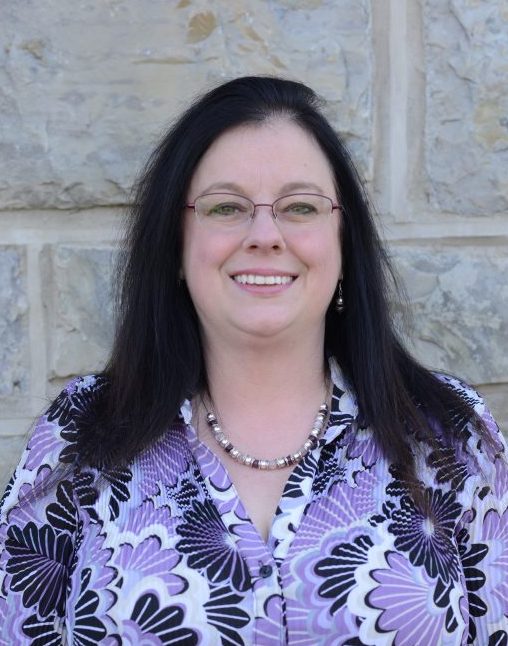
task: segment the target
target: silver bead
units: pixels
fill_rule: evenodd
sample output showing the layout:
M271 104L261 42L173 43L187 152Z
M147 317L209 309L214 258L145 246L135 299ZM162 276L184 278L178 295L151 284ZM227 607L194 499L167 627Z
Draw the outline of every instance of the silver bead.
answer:
M276 458L277 468L283 468L288 465L286 461L285 458Z
M303 456L301 451L297 451L296 453L292 454L292 456L291 457L296 461L294 462L299 462Z
M266 470L267 470L269 466L269 462L268 460L260 459L259 462L259 469Z
M306 440L303 446L303 449L307 452L312 448L314 443L310 440Z
M223 437L220 441L219 439L219 443L224 449L229 443L229 439L228 441L227 437Z
M232 448L229 454L232 458L236 460L241 457L241 454L239 450L235 448Z
M217 433L216 434L221 432L221 427L217 424L213 424L211 427L213 433Z
M213 423L217 421L216 417L215 416L212 412L209 412L206 416L207 422L209 423Z
M322 403L320 407L320 408L318 409L324 413L328 412L328 405L326 403Z
M318 438L321 433L321 429L314 427L311 431L310 435L314 437Z

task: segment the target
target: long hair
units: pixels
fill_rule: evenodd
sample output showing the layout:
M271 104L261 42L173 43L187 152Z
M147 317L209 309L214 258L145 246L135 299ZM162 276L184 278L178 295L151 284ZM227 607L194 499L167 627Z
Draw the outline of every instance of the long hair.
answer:
M347 309L340 316L331 306L326 316L325 345L327 354L335 357L356 394L363 424L370 424L385 455L399 466L408 481L415 481L414 462L407 437L410 431L435 444L432 424L440 424L444 438L451 444L453 434L474 414L468 404L408 354L395 333L389 307L390 264L376 231L367 196L346 148L320 110L320 103L314 92L302 83L276 78L251 76L228 81L199 98L178 120L155 149L138 183L130 217L122 279L119 316L113 350L104 373L106 377L93 422L77 439L81 457L87 463L112 466L126 463L164 433L177 417L182 400L206 387L206 376L197 316L184 283L179 278L182 256L182 216L189 184L202 155L221 134L238 125L259 123L277 116L293 121L314 137L329 161L334 174L342 209L343 294Z

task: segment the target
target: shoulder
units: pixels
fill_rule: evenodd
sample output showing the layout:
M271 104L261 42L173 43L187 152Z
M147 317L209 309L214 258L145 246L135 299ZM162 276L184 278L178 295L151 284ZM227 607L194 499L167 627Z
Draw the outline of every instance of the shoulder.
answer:
M47 410L41 417L35 427L29 446L38 441L40 427L52 427L55 437L60 437L64 444L71 445L66 447L60 456L61 462L72 462L76 456L74 449L78 432L82 432L95 421L96 413L108 385L106 378L101 375L90 375L73 378L53 401Z
M80 417L83 413L87 413L97 402L108 385L107 379L102 375L90 375L73 378L68 383L54 400L46 411L45 416L49 422L56 422L61 426L65 426Z
M464 414L464 410L452 411L457 428L455 438L455 449L457 457L472 478L488 484L492 491L502 496L508 492L508 449L506 440L483 397L475 388L455 376L441 373L433 373L465 403L470 414Z
M72 379L51 403L47 409L34 423L14 476L21 476L23 481L27 483L36 477L43 469L46 473L55 470L59 465L66 464L70 465L74 463L76 458L76 442L78 429L90 417L90 412L94 407L95 400L99 399L101 390L106 386L106 379L99 375L91 375Z
M435 376L457 395L458 398L464 402L471 413L469 419L464 416L463 423L463 429L469 431L475 441L483 436L485 440L489 440L493 442L502 453L505 448L506 442L484 398L474 387L454 376L443 373L434 373ZM476 429L476 433L471 433L471 429ZM460 417L460 410L456 414Z
M433 371L433 375L441 382L452 391L477 414L481 415L485 409L485 403L483 398L479 392L472 386L455 376L447 373Z

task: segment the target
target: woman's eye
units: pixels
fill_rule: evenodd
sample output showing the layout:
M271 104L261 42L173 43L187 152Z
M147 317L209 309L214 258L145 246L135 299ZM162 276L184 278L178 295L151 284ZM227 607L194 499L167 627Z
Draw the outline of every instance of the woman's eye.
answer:
M227 216L241 214L245 212L245 208L241 204L235 203L222 203L214 205L210 208L208 214L212 216L216 215L221 216Z
M316 207L312 204L304 202L297 202L299 203L294 203L287 206L284 210L286 213L290 213L300 215L310 215L316 213L317 211Z

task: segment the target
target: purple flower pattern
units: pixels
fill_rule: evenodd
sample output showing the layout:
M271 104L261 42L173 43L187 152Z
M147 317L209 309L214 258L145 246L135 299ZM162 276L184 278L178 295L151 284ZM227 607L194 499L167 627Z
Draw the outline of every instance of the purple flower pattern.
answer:
M107 383L92 376L73 380L39 421L3 498L0 525L0 644L62 645L65 634L70 644L136 644L147 646L166 644L337 646L376 644L414 645L508 644L508 475L503 438L475 392L450 376L442 378L482 414L492 435L492 443L480 443L468 421L463 419L455 450L419 445L426 512L422 513L394 468L383 457L370 429L360 427L355 399L335 363L331 362L334 387L329 425L318 445L291 473L274 517L267 543L261 540L218 457L201 443L191 425L190 403L183 403L180 421L127 468L98 473L94 470L73 468L77 434L89 422L88 410Z
M439 489L432 490L428 488L425 491L425 501L429 509L429 513L424 513L418 509L410 496L405 495L401 498L400 507L392 514L392 522L387 529L395 536L395 548L409 553L409 559L415 566L424 565L429 576L433 578L440 576L444 582L448 582L449 578L456 579L459 563L453 539L454 529L461 510L460 504L456 502L456 497L453 491L444 493Z
M203 504L199 502L194 503L193 508L184 514L184 521L176 530L181 539L176 545L176 549L179 553L187 555L189 567L206 572L207 579L213 584L229 580L236 590L245 591L251 586L251 577L245 560L236 547L229 534L216 508L209 500Z
M66 533L57 533L53 527L46 524L39 528L32 521L22 529L16 526L9 527L5 544L6 550L10 556L6 564L6 572L11 575L10 589L14 592L22 593L23 605L27 608L35 606L41 617L47 617L54 610L58 616L62 616L65 608L65 596L68 579L68 565L72 558L72 541ZM40 594L43 589L46 594Z
M463 643L467 625L465 621L465 600L458 589L454 590L454 598L450 605L442 607L435 602L434 589L437 583L427 573L425 569L416 567L402 554L391 552L386 555L386 568L372 571L371 576L377 584L369 594L366 601L372 608L380 611L377 616L376 631L382 634L395 633L393 643L397 646L410 646L416 644L434 644L449 643L454 635L457 643ZM450 620L450 609L456 613L455 621Z
M128 543L122 544L116 552L116 558L113 562L118 571L122 573L124 585L134 584L140 575L148 578L152 576L160 578L165 583L168 593L172 596L182 593L188 587L185 579L172 573L173 568L179 563L181 557L173 550L163 549L160 538L155 536L149 536L134 547Z

